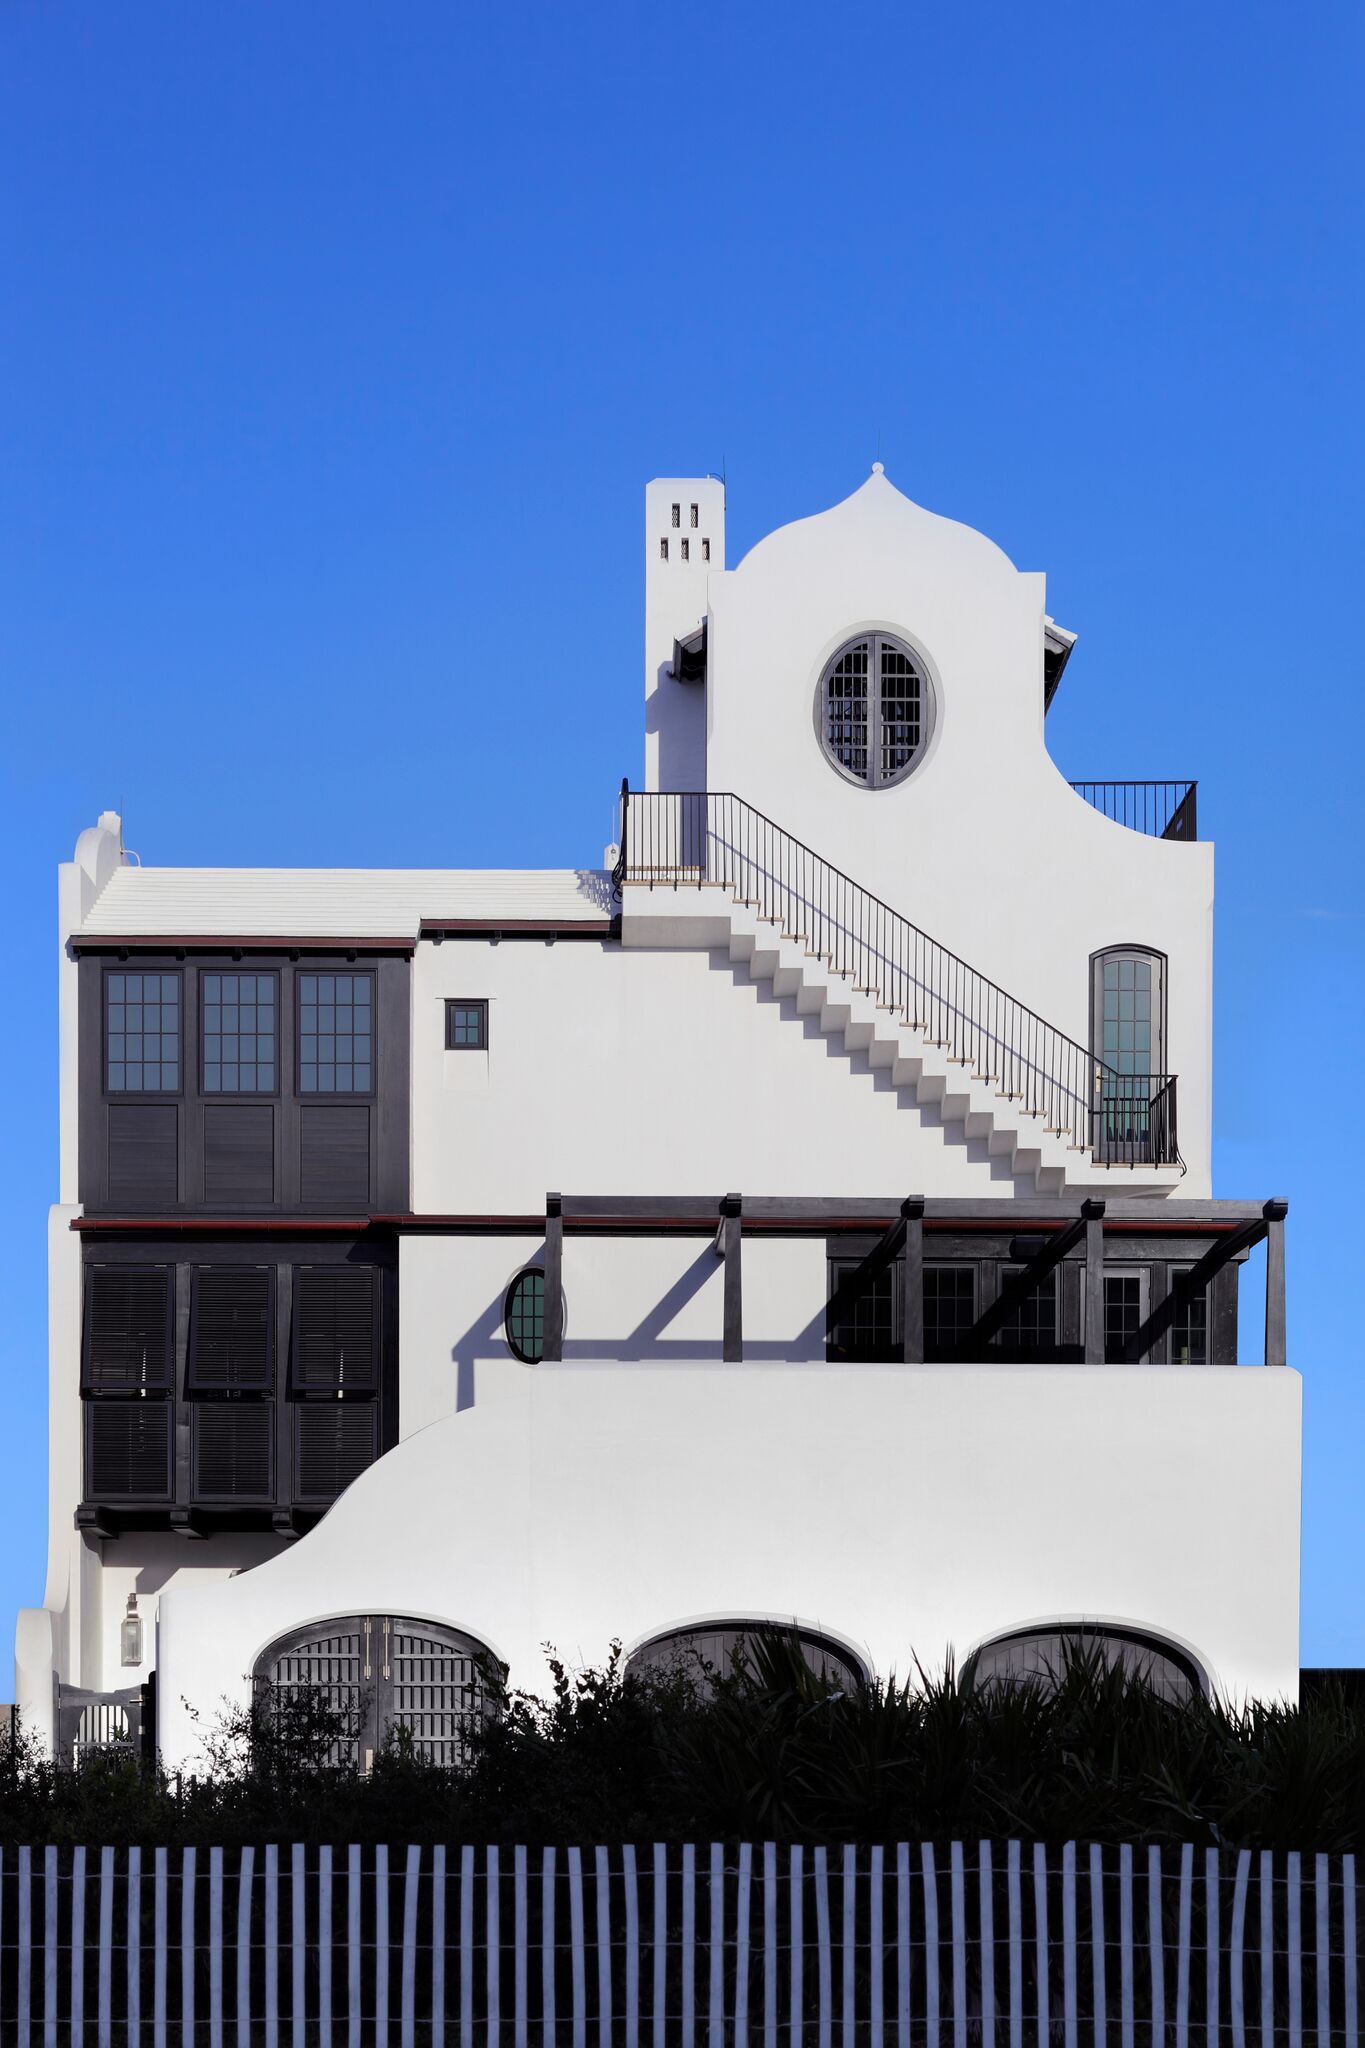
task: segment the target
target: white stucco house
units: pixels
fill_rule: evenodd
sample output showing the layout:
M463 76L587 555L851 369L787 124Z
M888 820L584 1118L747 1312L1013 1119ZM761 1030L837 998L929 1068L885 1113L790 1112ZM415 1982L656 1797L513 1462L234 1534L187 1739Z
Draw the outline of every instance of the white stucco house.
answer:
M780 529L728 566L723 488L714 478L655 480L645 491L645 782L621 791L618 839L599 867L547 871L160 869L125 857L119 817L104 815L61 869L61 1183L51 1222L51 1508L47 1594L17 1625L17 1701L59 1749L143 1730L172 1765L194 1753L191 1715L262 1683L321 1682L356 1710L365 1749L397 1718L435 1755L453 1754L481 1654L530 1689L546 1682L545 1648L596 1661L615 1637L644 1662L794 1624L814 1655L878 1677L948 1657L977 1672L1038 1668L1063 1631L1080 1630L1170 1687L1294 1697L1298 1672L1300 1381L1284 1357L1283 1201L1211 1199L1212 846L1198 838L1194 784L1071 783L1049 757L1045 716L1076 640L1049 616L1043 575L1019 571L988 538L908 501L877 467L844 503ZM1242 1264L1265 1239L1265 1304L1238 1298Z

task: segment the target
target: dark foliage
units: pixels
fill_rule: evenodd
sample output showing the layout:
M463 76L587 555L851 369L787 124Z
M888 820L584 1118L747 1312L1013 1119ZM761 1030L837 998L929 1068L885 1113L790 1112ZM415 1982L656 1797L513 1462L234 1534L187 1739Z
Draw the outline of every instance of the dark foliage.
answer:
M399 1729L365 1775L343 1761L350 1731L325 1701L302 1694L229 1713L205 1733L203 1770L172 1778L116 1754L90 1756L75 1769L57 1768L20 1733L0 1755L0 1840L56 1843L445 1842L601 1843L628 1840L790 1840L838 1842L1000 1837L1206 1844L1340 1852L1365 1847L1365 1717L1337 1690L1299 1709L1266 1703L1235 1709L1213 1700L1174 1706L1078 1646L1048 1688L1035 1683L965 1690L948 1674L851 1688L811 1672L794 1641L756 1640L730 1670L624 1675L618 1651L602 1669L571 1672L557 1663L549 1699L497 1690L497 1712L472 1733L464 1769L430 1766Z

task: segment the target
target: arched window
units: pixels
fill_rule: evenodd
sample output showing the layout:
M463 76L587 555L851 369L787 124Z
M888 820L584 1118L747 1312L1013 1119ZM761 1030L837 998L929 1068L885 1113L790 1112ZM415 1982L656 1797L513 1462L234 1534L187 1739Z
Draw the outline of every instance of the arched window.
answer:
M643 1644L631 1654L626 1666L627 1673L657 1672L666 1675L686 1673L705 1685L708 1668L726 1676L739 1664L746 1665L748 1646L765 1637L795 1640L807 1667L836 1685L860 1686L867 1675L849 1652L815 1631L768 1621L736 1619L700 1624L693 1628L668 1632Z
M509 1286L504 1305L504 1330L509 1347L518 1360L529 1363L537 1362L543 1357L544 1334L544 1273L541 1268L529 1267L517 1274Z
M886 635L868 632L842 646L826 665L821 677L817 709L821 741L829 758L843 774L869 788L890 786L907 776L922 752L929 734L932 695L922 665L904 644Z
M969 1690L988 1684L1036 1684L1050 1691L1061 1679L1072 1661L1099 1658L1107 1669L1120 1668L1130 1679L1141 1681L1161 1698L1178 1705L1207 1690L1205 1678L1191 1657L1164 1639L1114 1627L1086 1624L1067 1626L1058 1624L1020 1631L984 1645L969 1661L962 1679Z
M338 1727L330 1761L368 1767L392 1726L406 1728L418 1753L433 1763L454 1767L465 1760L471 1728L494 1712L498 1662L482 1642L437 1622L386 1615L352 1615L314 1624L276 1640L258 1659L253 1676L259 1705L287 1704L310 1696L337 1718Z
M1117 1162L1154 1163L1174 1157L1174 1108L1169 1096L1165 1036L1166 989L1164 956L1152 950L1128 946L1106 949L1092 959L1091 1043L1096 1065L1096 1157Z

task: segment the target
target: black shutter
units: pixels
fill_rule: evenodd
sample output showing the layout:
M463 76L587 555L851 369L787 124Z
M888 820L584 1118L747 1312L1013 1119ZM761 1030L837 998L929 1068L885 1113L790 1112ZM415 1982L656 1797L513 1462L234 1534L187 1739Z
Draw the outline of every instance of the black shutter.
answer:
M303 1500L331 1501L375 1460L377 1445L377 1413L374 1404L312 1403L295 1408L296 1434L297 1496Z
M273 1498L273 1452L275 1403L263 1401L197 1403L193 1413L193 1492L196 1500L261 1501Z
M206 1267L195 1270L190 1333L188 1384L191 1391L269 1391L272 1383L273 1347L273 1270L267 1267Z
M305 1103L300 1111L300 1201L307 1210L345 1209L368 1211L370 1198L370 1110L368 1105L326 1106Z
M175 1205L178 1200L178 1110L176 1105L110 1104L108 1111L108 1199L111 1206L142 1210Z
M207 1104L204 1111L204 1202L230 1208L269 1206L274 1202L274 1111L272 1105Z
M372 1393L377 1389L379 1342L380 1270L374 1266L299 1267L295 1275L294 1336L294 1390L300 1394Z
M87 1496L96 1501L124 1499L165 1500L170 1496L171 1403L164 1401L91 1403L86 1409L87 1451Z
M91 1266L86 1268L86 1308L83 1392L97 1396L170 1391L172 1380L172 1269L167 1267Z

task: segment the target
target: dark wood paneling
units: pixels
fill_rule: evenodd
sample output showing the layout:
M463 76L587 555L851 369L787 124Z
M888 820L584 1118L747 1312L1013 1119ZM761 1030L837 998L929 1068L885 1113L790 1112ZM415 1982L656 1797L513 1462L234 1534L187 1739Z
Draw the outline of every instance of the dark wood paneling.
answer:
M108 1202L115 1208L154 1209L178 1202L178 1142L179 1108L178 1104L110 1103L108 1110Z
M273 1104L209 1103L203 1109L203 1200L210 1207L259 1209L275 1202L274 1145L275 1121Z
M306 1104L300 1106L300 1205L305 1209L333 1209L364 1210L369 1207L371 1163L370 1158L371 1109L369 1104Z

